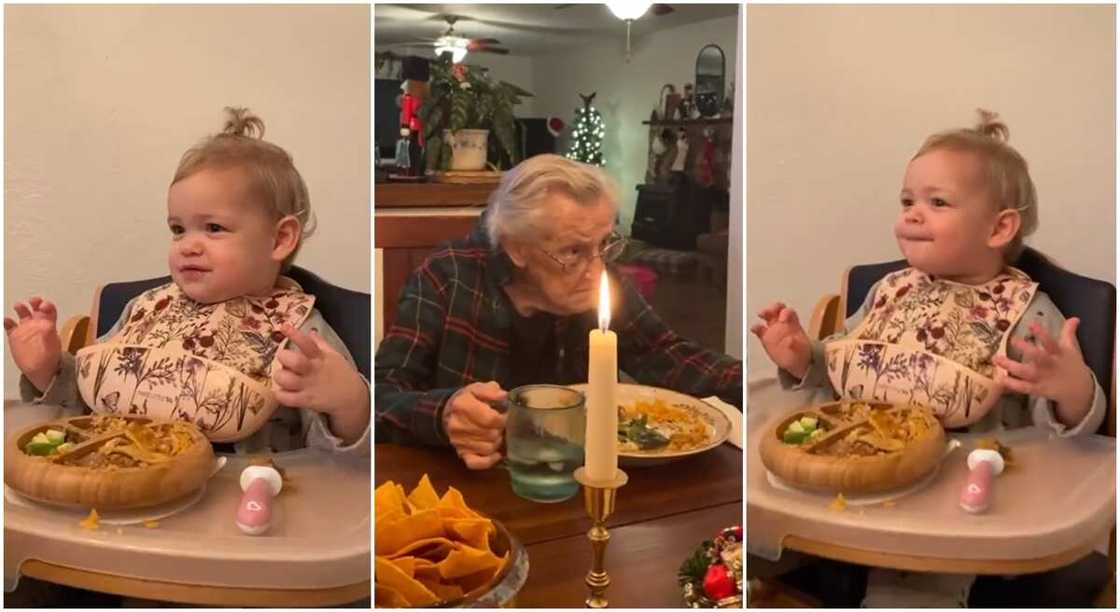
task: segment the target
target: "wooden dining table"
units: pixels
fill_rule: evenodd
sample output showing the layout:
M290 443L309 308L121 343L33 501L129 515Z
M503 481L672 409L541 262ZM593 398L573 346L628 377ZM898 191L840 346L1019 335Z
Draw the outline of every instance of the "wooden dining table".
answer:
M723 527L743 524L742 478L744 457L738 448L726 443L710 451L670 463L643 467L625 467L630 482L618 492L616 511L607 523L610 534L606 565L611 581L607 594L611 607L680 607L684 604L676 575L681 564L702 541L713 538ZM511 490L509 472L499 468L481 471L469 470L450 448L410 447L378 443L375 447L375 484L393 480L409 491L426 473L439 493L452 486L461 491L469 506L501 522L524 545L529 555L529 578L514 602L519 607L582 607L588 592L584 580L593 556L586 533L591 526L580 495L561 503L543 504L520 498Z

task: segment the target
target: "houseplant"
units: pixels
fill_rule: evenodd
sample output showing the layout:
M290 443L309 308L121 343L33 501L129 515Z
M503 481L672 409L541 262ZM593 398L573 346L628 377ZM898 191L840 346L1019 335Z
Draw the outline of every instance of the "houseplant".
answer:
M522 160L513 109L523 98L533 94L504 81L492 81L486 69L460 64L453 64L445 57L431 62L430 94L417 112L423 122L427 152L426 167L430 169L482 169L488 163L498 167L511 167ZM487 131L495 137L490 139L471 130ZM476 154L473 162L464 159L473 150ZM470 139L483 138L482 144L474 144ZM451 158L456 152L461 156L457 163ZM453 139L457 152L452 151Z

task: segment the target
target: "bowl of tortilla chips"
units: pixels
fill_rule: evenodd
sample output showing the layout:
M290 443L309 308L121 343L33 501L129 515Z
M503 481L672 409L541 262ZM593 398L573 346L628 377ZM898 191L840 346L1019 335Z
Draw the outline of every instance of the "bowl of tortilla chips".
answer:
M377 607L508 607L524 584L528 574L528 555L524 548L501 524L469 508L459 491L450 486L442 496L438 495L425 474L410 494L405 494L404 487L391 481L383 483L375 491L375 603Z

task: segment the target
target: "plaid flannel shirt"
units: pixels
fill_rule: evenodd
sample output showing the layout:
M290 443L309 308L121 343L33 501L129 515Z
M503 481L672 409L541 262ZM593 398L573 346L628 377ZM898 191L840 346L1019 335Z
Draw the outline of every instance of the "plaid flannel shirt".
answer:
M376 353L374 380L375 440L445 445L450 444L442 426L442 410L447 400L459 389L473 382L497 381L504 389L510 373L512 319L516 314L502 287L512 280L513 264L504 252L491 248L481 222L466 239L446 244L430 255L408 280L399 299L397 319L389 327ZM611 327L618 335L619 367L639 383L668 388L699 397L714 395L739 407L742 403L742 362L682 338L666 326L627 279L608 266L608 272L619 303L613 306ZM565 326L576 325L586 332L597 325L595 312L557 319L557 337L562 339L555 359L568 360L567 370L581 374L581 382L587 380L588 347L587 334L562 333Z

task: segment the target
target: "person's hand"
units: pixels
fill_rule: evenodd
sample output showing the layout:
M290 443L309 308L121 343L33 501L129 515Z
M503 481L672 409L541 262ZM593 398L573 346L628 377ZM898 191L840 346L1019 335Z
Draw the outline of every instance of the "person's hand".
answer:
M810 339L799 322L796 312L779 302L773 304L759 312L758 317L764 321L751 327L751 331L758 337L771 360L777 365L799 379L804 378L808 369L811 356Z
M484 383L473 383L460 389L448 399L443 411L443 425L446 433L456 451L468 468L477 470L488 469L502 459L501 448L504 435L505 415L493 409L488 403L505 400L507 393L495 381Z
M346 358L332 347L317 332L306 333L286 324L280 330L300 351L284 348L276 354L282 367L276 369L273 374L275 396L281 404L292 407L305 408L326 414L330 421L330 430L348 444L358 441L369 422L369 391L365 382Z
M14 307L19 322L9 317L3 318L9 349L18 368L39 391L45 390L58 371L61 355L61 342L56 328L57 314L55 305L39 297L33 297L26 303L17 303Z
M1016 361L1006 356L996 356L992 362L1003 370L997 370L996 380L1006 388L1023 394L1047 398L1057 403L1059 421L1072 426L1081 421L1090 408L1094 392L1093 376L1083 357L1076 336L1079 319L1072 318L1065 321L1057 341L1039 323L1032 323L1029 329L1037 342L1033 343L1020 339L1012 340L1013 345L1022 352L1022 361Z

